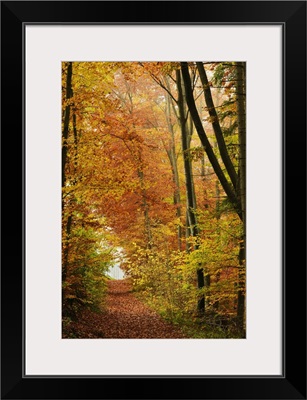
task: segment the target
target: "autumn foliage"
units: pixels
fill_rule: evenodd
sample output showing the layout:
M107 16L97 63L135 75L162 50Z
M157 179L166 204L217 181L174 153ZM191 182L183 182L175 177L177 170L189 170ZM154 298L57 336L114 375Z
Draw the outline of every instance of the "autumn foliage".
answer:
M243 153L242 114L239 119L237 76L238 68L246 69L239 63L227 63L93 62L62 62L62 272L63 326L70 320L77 321L86 308L98 313L104 306L108 268L117 262L118 248L121 252L121 267L129 278L135 295L169 321L176 324L188 326L194 337L243 337L245 332L245 197L240 160ZM189 82L197 112L213 155L208 153L191 108L193 104L187 100ZM205 87L202 81L202 68L199 64L203 66L209 84ZM224 161L234 171L237 181L232 180ZM220 176L211 161L213 156L221 170ZM208 94L212 96L214 114L208 104ZM182 71L187 65L190 82ZM218 127L222 133L222 138L215 135Z

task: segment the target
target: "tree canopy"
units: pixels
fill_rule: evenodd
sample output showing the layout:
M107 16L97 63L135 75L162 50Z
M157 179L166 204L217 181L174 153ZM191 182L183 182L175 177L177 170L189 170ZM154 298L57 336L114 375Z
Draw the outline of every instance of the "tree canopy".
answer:
M168 320L174 323L194 327L192 337L245 337L245 243L246 239L245 158L246 137L245 124L245 62L198 62L62 62L62 278L63 320L76 319L83 308L99 311L106 292L107 271L113 264L119 263L129 279L136 294ZM203 328L198 336L196 326Z

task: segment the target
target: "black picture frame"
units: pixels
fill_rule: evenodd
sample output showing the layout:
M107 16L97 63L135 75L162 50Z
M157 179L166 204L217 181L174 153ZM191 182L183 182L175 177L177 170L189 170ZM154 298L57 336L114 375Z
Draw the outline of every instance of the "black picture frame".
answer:
M2 178L2 212L1 347L1 398L6 399L306 399L306 186L306 1L135 1L1 1L1 80L2 104L1 108ZM284 289L283 308L284 320L283 343L283 376L201 376L185 377L177 376L155 377L138 376L130 377L44 377L28 377L23 375L24 352L24 248L25 244L24 209L25 198L24 191L24 84L23 77L24 55L23 30L26 23L96 24L210 24L282 24L284 33L283 104L283 276Z

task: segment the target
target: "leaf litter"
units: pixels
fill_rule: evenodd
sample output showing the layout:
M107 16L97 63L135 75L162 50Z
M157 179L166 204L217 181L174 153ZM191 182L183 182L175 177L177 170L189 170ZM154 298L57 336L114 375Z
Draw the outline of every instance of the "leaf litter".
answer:
M69 333L63 333L63 338L109 338L120 339L168 339L182 339L186 338L178 327L166 321L152 309L137 298L132 292L131 284L128 278L123 280L112 280L108 281L108 289L105 306L101 311L97 313L87 310L83 311L77 322L72 322L69 327Z

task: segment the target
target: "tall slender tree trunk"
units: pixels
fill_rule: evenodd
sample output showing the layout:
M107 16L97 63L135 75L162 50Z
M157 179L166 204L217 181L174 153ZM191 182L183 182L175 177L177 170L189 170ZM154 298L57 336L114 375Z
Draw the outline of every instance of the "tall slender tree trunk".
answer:
M213 100L210 87L208 80L207 75L202 62L196 62L199 74L202 84L204 92L205 99L211 122L215 135L219 149L220 154L229 176L235 189L237 186L237 182L238 178L233 164L229 156L218 117Z
M245 70L246 64L243 62L236 62L237 87L236 104L237 108L238 122L239 146L239 173L238 196L239 196L242 209L243 232L240 244L239 257L239 277L237 311L238 324L244 336L245 336L244 322L245 320L245 275L246 243L246 122L245 99Z
M181 205L180 187L179 182L179 177L177 161L175 150L176 149L172 147L169 152L169 157L171 165L172 175L174 186L173 202L176 209L176 216L179 221L181 221L182 214ZM182 228L180 224L178 224L177 233L178 249L181 250L182 248Z
M62 189L64 189L66 182L66 168L68 149L68 144L67 142L69 134L69 127L71 115L71 105L69 101L73 97L72 82L72 62L68 62L67 66L66 81L66 94L65 99L67 104L66 104L63 116L62 145ZM70 214L66 220L65 233L65 237L62 236L62 281L65 282L68 272L69 245L69 239L71 231L72 220L72 216ZM62 194L62 224L65 220L64 215L64 198Z
M236 101L238 120L239 149L239 190L239 194L241 203L242 213L242 218L244 225L246 222L246 125L245 96L245 62L236 62L237 80L237 88Z
M189 231L189 236L197 238L199 234L195 210L196 212L196 202L190 156L189 148L190 140L187 122L183 90L180 71L176 71L176 77L178 92L178 103L181 132L182 142L182 147L184 162L185 177L187 197L187 215ZM197 269L197 285L199 289L203 289L205 285L205 281L203 268L201 267ZM205 314L205 297L203 293L199 298L197 308L200 315ZM199 247L197 243L195 247Z
M69 241L71 233L72 219L72 215L69 215L67 219L66 228L66 242L63 249L63 253L62 272L62 283L65 282L68 274L68 265L69 259L68 261L69 253Z
M182 216L181 203L180 189L180 185L178 167L176 152L175 140L175 136L173 126L171 120L171 99L169 95L166 98L166 117L167 121L168 129L171 135L170 147L167 151L168 156L171 166L173 180L174 186L174 193L173 197L174 201L174 204L176 208L176 216L180 222ZM182 250L182 228L180 224L178 224L177 232L178 248L180 250Z
M74 107L73 109L73 117L72 115L73 121L73 126L74 144L74 171L76 175L77 175L78 159L78 135L77 126L76 111ZM77 178L78 177L76 176L75 181L76 183Z
M65 107L64 116L62 136L63 140L62 147L62 187L65 187L66 175L65 173L66 169L67 156L68 150L68 146L67 141L69 133L69 127L71 110L71 106L69 102L73 95L72 86L72 62L68 62L67 68L66 85L66 101L67 103Z
M152 239L151 226L149 212L149 207L147 199L145 184L144 179L144 174L142 169L138 169L138 175L140 182L141 189L142 203L144 217L144 221L145 235L147 243L146 244L148 249L152 249Z

